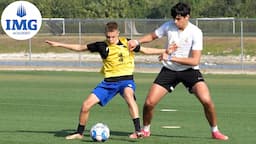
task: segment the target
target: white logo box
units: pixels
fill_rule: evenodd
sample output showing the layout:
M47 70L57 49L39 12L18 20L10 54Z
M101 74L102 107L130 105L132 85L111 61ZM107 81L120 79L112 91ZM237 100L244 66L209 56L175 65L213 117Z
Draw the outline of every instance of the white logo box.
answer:
M14 39L19 40L26 40L31 38L37 34L37 33L40 29L42 22L42 17L40 12L36 6L29 2L25 1L15 1L7 6L4 10L1 17L1 24L3 29L8 36Z

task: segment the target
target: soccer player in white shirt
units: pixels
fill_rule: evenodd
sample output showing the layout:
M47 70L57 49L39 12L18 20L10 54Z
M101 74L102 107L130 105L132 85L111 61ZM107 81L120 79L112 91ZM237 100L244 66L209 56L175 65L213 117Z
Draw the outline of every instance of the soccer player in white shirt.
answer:
M208 121L211 129L212 138L220 140L228 140L228 136L224 135L218 130L217 123L217 118L213 101L212 101L208 87L204 80L203 76L199 70L199 65L201 56L201 52L203 48L203 36L202 32L198 27L193 24L189 22L190 14L190 6L184 3L178 2L171 10L171 14L174 19L165 23L158 28L153 32L144 36L137 40L130 40L128 43L131 50L140 44L150 42L161 37L166 36L167 38L167 42L165 46L166 52L160 55L159 60L163 62L163 66L160 72L156 78L150 89L144 104L143 111L143 126L142 132L144 133L144 137L150 136L150 126L153 115L154 108L158 103L168 92L171 93L180 82L192 93L196 96L203 106L205 115Z

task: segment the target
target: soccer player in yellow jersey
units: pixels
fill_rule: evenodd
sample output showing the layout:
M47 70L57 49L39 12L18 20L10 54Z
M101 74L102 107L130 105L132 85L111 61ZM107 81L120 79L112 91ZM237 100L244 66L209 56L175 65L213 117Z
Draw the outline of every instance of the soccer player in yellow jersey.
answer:
M74 44L69 44L57 42L46 40L49 45L56 47L61 47L75 51L83 51L98 52L102 59L103 65L101 71L104 75L104 80L95 87L92 92L83 102L80 112L79 119L79 123L76 132L72 134L67 136L66 139L82 139L86 124L88 120L90 110L94 105L99 104L100 106L104 106L115 96L119 93L123 97L126 102L128 106L130 115L133 121L135 132L128 137L136 139L143 136L141 131L138 106L135 99L135 94L136 85L133 79L134 65L134 52L141 52L144 54L161 54L166 51L162 49L148 48L137 46L132 52L128 48L128 39L123 37L119 37L118 23L114 22L110 22L106 24L105 31L106 40L104 41L91 43L86 45Z

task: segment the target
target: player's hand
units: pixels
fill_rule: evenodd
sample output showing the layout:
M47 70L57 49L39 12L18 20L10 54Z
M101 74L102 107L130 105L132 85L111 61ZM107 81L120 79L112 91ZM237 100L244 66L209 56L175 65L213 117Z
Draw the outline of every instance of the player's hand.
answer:
M129 40L128 43L128 47L130 51L133 51L139 44L137 40Z
M177 50L178 47L176 43L171 44L166 50L166 53L169 54L170 54Z
M159 61L165 61L169 60L168 57L169 59L169 54L168 54L165 52L163 53L158 57Z
M61 45L59 44L61 43L57 42L46 40L45 42L54 47L57 47Z

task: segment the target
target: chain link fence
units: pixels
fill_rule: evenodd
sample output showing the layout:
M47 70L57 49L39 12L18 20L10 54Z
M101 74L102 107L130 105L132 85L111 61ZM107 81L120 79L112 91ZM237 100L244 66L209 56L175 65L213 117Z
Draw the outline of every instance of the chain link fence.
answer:
M101 66L100 61L100 57L96 54L71 52L67 50L53 48L44 43L45 39L70 43L76 43L85 44L91 42L104 40L104 28L106 23L110 21L116 21L119 25L121 35L131 39L140 37L152 31L168 20L169 19L85 19L74 19L52 18L44 18L39 33L32 39L24 41L16 41L6 36L2 29L0 29L1 38L0 45L2 45L0 49L0 67L5 68L33 68L37 69L42 68L63 69L67 68L76 69L89 69L93 70L97 69ZM217 18L198 18L196 19L191 19L191 22L197 25L204 32L204 46L203 55L201 63L201 69L205 72L231 72L236 71L244 73L256 72L256 57L255 59L256 51L255 45L256 35L256 19ZM138 55L136 59L137 69L157 69L162 66L157 61L157 56L142 56ZM147 44L144 46L162 48L164 44L165 39L163 38Z

